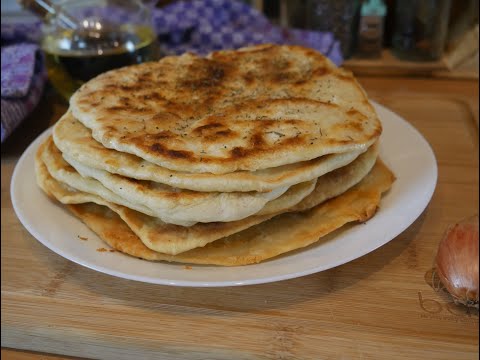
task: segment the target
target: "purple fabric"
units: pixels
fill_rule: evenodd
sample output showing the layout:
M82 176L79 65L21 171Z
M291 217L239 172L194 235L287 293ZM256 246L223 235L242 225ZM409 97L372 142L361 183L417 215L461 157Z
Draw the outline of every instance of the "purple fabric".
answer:
M41 21L39 19L38 21L18 22L1 22L1 37L2 47L9 44L25 42L30 43L36 43L40 40L41 34L40 29L41 25Z
M43 57L36 44L21 43L17 45L2 46L1 51L1 142L3 142L21 122L37 105L42 93L46 79L45 70L43 63Z
M36 58L37 45L31 44L24 44L20 45L14 45L2 47L1 52L1 71L3 75L1 79L1 94L2 98L7 97L22 97L27 95L34 74Z
M268 19L261 13L247 4L240 1L228 0L201 0L189 1L181 0L162 8L153 8L153 23L155 31L158 35L163 52L167 55L181 54L187 51L203 55L215 50L230 49L264 43L287 44L297 44L313 48L323 53L338 65L342 63L343 59L339 44L330 32L309 31L296 29L287 29L272 25ZM137 22L136 14L131 14L127 11L112 4L107 7L88 7L80 9L70 15L80 20L88 19L94 21L101 19L108 22L117 23Z
M239 1L223 0L197 0L193 1L178 1L160 9L155 9L153 15L153 21L163 49L166 54L179 54L188 51L200 54L206 54L214 50L239 48L244 46L264 43L287 44L297 44L313 48L321 52L331 59L335 64L340 65L343 61L340 45L334 38L331 33L293 29L287 29L272 25L264 15L248 5Z

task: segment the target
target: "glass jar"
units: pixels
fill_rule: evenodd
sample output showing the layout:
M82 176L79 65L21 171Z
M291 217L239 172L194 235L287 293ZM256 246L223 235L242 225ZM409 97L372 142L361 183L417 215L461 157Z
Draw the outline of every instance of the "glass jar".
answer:
M59 9L55 16L47 17L42 28L42 40L41 44L46 56L46 63L49 79L58 92L68 100L73 93L86 81L106 71L116 68L157 59L161 56L155 33L152 26L150 10L139 1L129 0L66 0L58 3Z
M441 58L444 49L448 26L450 8L451 4L451 0L404 0L396 2L395 19L395 27L392 40L393 52L399 58L404 60L421 61L432 61Z
M351 56L355 46L355 42L358 25L359 13L361 4L361 0L308 0L306 4L307 18L308 29L332 32L336 39L340 41L343 56L345 60Z

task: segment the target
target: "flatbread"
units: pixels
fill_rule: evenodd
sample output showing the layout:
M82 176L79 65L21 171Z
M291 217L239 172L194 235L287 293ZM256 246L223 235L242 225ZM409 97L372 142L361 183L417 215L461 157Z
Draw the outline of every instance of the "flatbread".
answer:
M80 191L54 179L50 174L42 159L42 155L48 142L44 142L37 152L35 164L37 180L39 185L46 194L64 204L78 204L90 202L106 206L111 210L118 214L121 218L149 249L164 253L174 255L202 246L219 239L230 235L267 220L280 213L287 210L282 208L278 213L261 216L252 216L236 222L198 224L188 227L166 224L157 218L145 215L137 211L106 201L98 196ZM319 179L315 191L311 194L318 194L315 199L310 195L304 201L310 206L316 205L339 192L343 193L350 186L358 182L367 175L375 162L376 156L376 149L372 148L355 161L347 166L350 170L339 169L326 175ZM349 176L349 181L344 181L343 176ZM324 188L320 192L319 188Z
M368 176L355 186L341 195L322 204L308 211L284 214L223 239L211 243L202 248L194 249L175 256L164 254L149 250L121 219L117 214L105 207L90 203L78 205L68 205L69 210L80 219L111 247L126 254L148 260L231 266L253 264L315 243L322 237L339 228L348 222L368 220L375 214L379 206L381 194L389 189L394 180L394 176L388 168L379 160Z
M331 198L338 196L358 183L369 173L375 164L378 156L378 142L370 147L367 151L350 164L325 175L321 177L317 180L317 184L314 190L298 204L289 209L289 211L302 211L307 210L316 206Z
M270 201L276 199L286 192L288 188L281 187L265 193L253 192L219 193L196 192L188 190L177 189L163 184L145 181L136 180L108 173L104 171L87 167L77 163L68 164L49 136L42 158L52 176L56 179L82 191L100 196L108 201L128 207L148 215L160 218L164 222L185 226L190 226L198 222L210 222L219 221L226 222L240 220L258 212ZM304 192L305 196L309 194Z
M365 150L377 140L382 130L380 122L364 91L350 72L336 67L325 57L314 50L297 46L262 45L246 48L240 51L223 51L210 54L206 59L192 54L165 57L158 61L113 70L100 75L83 85L70 99L70 108L74 117L92 130L92 137L106 147L135 155L163 167L181 172L223 174L242 170L253 171L306 161L328 154Z
M134 155L106 148L92 137L91 130L86 127L72 116L71 112L67 112L55 125L53 129L53 138L56 145L65 156L87 166L135 179L152 181L162 183L174 187L196 191L216 192L253 191L269 191L282 186L290 186L315 179L327 173L350 163L360 155L365 149L343 153L327 155L307 161L256 171L238 171L220 175L209 173L192 173L175 171L154 164Z
M267 198L267 193L244 192L220 193L193 192L186 190L178 192L172 197L172 188L166 185L148 181L133 180L129 178L86 166L64 155L64 159L83 177L89 177L97 180L110 191L132 203L141 204L151 209L162 219L172 219L166 222L178 224L193 222L205 223L214 221L225 222L240 220L257 213L266 214L277 212L282 209L286 209L297 204L315 189L316 179L292 186L285 191L284 187L272 190ZM191 192L195 196L200 193L199 199L184 199L183 193L190 196L187 192Z
M251 216L245 219L234 222L199 223L189 227L168 224L155 217L148 216L124 206L119 205L106 201L99 196L80 191L56 180L51 176L41 158L41 147L35 162L37 182L44 192L51 198L63 204L77 204L92 203L107 207L118 215L149 249L173 255L203 246L218 239L235 233L262 222L271 218L274 214L259 216Z
M147 207L138 204L130 203L125 199L106 189L101 183L94 179L81 177L76 170L65 162L63 158L51 144L51 140L49 137L39 149L39 153L49 172L55 180L66 184L72 188L86 193L95 195L110 202L121 205L126 207L151 216L155 216L155 212ZM50 157L46 155L47 151L50 151Z

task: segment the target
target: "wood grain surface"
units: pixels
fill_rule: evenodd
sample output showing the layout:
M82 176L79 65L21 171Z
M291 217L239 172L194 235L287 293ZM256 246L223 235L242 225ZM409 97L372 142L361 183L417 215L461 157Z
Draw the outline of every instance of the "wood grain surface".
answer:
M464 79L478 79L479 75L478 66L478 44L477 46L477 53L470 56L464 59L453 67L450 64L450 57L445 57L439 60L422 62L401 60L395 57L390 49L383 49L380 57L371 59L365 58L364 59L355 57L347 59L342 66L352 71L358 76L425 76L437 78ZM470 54L475 51L475 47L470 47L467 53Z
M19 222L12 208L9 191L11 175L21 153L40 132L55 121L66 108L47 95L40 107L2 147L2 203L1 226L2 243L1 328L2 359L63 359L58 354L76 357L110 359L373 359L478 359L479 312L454 305L445 293L436 291L427 282L440 238L448 225L478 212L478 81L465 81L387 78L360 78L370 96L410 121L427 138L434 150L439 164L439 180L433 199L425 211L406 231L378 250L337 268L308 276L271 284L225 288L180 288L147 284L112 277L77 265L55 254L36 241Z

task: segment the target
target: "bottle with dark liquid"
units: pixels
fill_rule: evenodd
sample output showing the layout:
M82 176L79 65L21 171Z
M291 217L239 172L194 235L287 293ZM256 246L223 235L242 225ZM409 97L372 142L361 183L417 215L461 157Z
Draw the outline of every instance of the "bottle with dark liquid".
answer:
M42 42L41 46L45 53L46 63L49 79L58 92L68 100L73 93L85 82L102 73L112 69L148 61L160 59L160 52L156 37L150 22L150 10L140 2L129 0L92 1L88 0L69 0L62 2L44 13L44 21Z
M395 11L395 29L392 41L394 55L402 60L417 61L434 61L440 59L443 54L448 28L451 0L406 0L398 2Z

